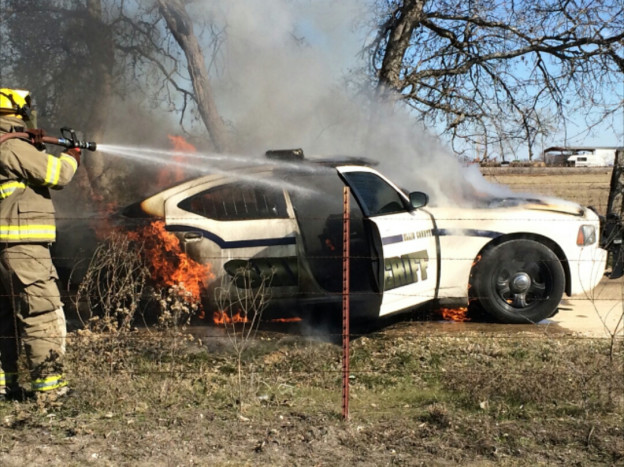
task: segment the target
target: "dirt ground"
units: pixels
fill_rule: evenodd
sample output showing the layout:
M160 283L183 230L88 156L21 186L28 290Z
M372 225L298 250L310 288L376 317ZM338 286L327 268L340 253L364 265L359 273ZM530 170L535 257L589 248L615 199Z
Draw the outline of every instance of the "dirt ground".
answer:
M565 297L559 308L559 312L547 321L586 337L609 338L614 337L624 340L624 323L623 319L624 309L624 278L611 280L606 276L589 295L581 294L570 297Z
M0 466L36 465L157 466L198 465L236 466L257 465L301 466L462 465L475 466L560 465L624 465L624 341L618 336L585 332L592 326L600 326L601 317L590 326L581 316L602 316L581 300L567 300L553 319L538 325L516 326L474 322L442 322L430 311L386 320L374 329L354 329L350 352L349 421L342 420L342 350L338 328L312 329L303 324L267 324L247 342L218 327L119 330L115 332L72 331L68 339L68 374L75 392L65 401L0 402ZM513 174L501 171L486 177L512 186L515 190L539 192L606 207L609 173ZM622 280L604 285L601 297L609 301L609 310L621 310Z
M555 326L515 326L488 328L487 324L426 322L408 319L393 322L376 331L355 335L351 345L349 421L342 421L340 346L321 338L283 329L260 331L244 359L242 386L237 388L236 360L228 350L228 338L217 328L204 329L203 343L169 339L151 342L132 335L112 339L108 345L74 337L70 342L70 369L77 393L62 403L37 402L0 403L0 464L7 466L37 465L194 465L341 466L420 465L620 465L624 460L624 385L622 379L622 344L611 350L609 339L582 339Z

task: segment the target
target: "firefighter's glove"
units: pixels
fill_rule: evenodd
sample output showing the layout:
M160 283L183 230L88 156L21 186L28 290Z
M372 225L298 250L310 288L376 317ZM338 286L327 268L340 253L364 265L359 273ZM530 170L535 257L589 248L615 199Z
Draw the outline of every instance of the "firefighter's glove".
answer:
M27 129L26 131L30 137L30 141L38 150L42 151L46 149L42 139L45 135L45 131L42 129Z
M79 148L71 148L64 152L69 155L75 159L79 167L81 160L81 149Z

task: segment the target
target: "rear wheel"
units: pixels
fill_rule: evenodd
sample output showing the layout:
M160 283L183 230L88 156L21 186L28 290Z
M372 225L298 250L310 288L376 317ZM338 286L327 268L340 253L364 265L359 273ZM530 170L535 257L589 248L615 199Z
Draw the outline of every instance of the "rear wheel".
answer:
M563 295L565 283L564 271L559 259L553 251L539 242L520 239L503 243L485 252L480 260L474 266L471 274L472 296L478 300L485 312L504 323L535 323L551 316L555 313Z

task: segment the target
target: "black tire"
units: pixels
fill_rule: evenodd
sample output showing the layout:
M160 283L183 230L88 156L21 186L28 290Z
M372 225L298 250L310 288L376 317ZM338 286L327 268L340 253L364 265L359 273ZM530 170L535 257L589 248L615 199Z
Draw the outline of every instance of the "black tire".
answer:
M565 276L561 262L554 252L544 245L536 241L519 239L506 242L487 250L473 268L471 275L471 296L477 299L485 312L500 322L516 324L536 323L551 316L555 313L563 295L565 284Z

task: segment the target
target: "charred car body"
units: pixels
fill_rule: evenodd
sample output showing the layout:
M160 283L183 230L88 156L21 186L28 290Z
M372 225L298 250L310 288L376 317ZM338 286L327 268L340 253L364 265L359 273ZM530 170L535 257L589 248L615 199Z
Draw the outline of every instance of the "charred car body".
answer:
M554 314L564 293L568 295L591 291L603 276L607 252L599 246L599 217L591 210L565 201L558 204L519 198L489 199L476 209L428 207L428 195L417 191L408 194L376 170L360 160L303 162L302 153L293 152L288 162L280 158L288 153L274 152L274 160L258 164L239 164L174 186L125 209L125 216L137 218L160 218L179 239L186 253L198 262L209 264L216 278L207 288L206 301L212 301L212 290L224 275L234 276L239 268L247 268L258 281L270 276L271 308L283 315L320 314L334 313L342 298L342 249L343 189L350 186L350 283L351 313L357 318L376 318L433 302L446 306L478 304L494 319L509 323L537 322Z

